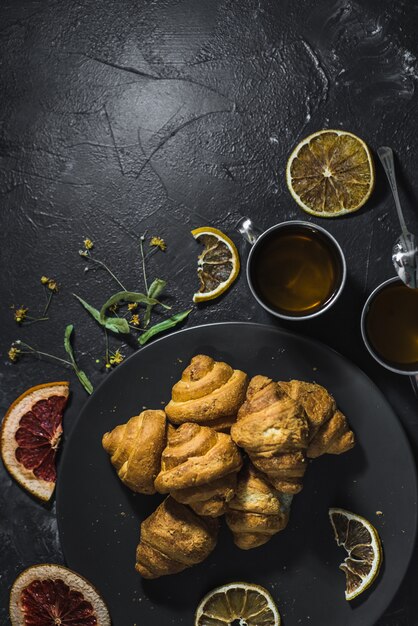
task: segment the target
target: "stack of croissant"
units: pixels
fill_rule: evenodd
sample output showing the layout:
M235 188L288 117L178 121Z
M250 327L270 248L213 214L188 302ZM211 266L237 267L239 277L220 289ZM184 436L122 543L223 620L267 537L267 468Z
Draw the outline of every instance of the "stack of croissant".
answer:
M326 454L341 454L354 446L354 437L346 418L337 408L334 398L321 385L301 381L275 382L264 376L255 376L250 381L244 372L204 355L198 355L193 358L172 390L172 398L164 410L146 410L103 436L102 442L121 481L133 491L144 494L160 493L168 495L152 515L142 522L140 539L136 555L136 570L147 579L179 572L204 560L216 546L220 515L224 515L237 546L242 549L251 549L266 543L272 536L287 527L292 497L301 491L308 460Z

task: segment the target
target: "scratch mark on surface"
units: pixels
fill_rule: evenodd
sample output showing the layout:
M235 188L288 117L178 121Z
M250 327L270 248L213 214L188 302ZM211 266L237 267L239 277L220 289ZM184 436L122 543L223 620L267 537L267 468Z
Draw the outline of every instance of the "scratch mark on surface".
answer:
M44 211L37 211L36 213L41 216L44 217L49 217L55 219L60 219L64 221L71 221L71 217L66 217L58 214L54 214Z
M323 83L323 87L322 100L326 102L329 92L330 87L330 83L329 79L317 54L312 47L303 37L301 41L308 53L318 73L321 77Z
M124 175L124 171L118 148L116 142L113 130L109 116L105 105L103 105L103 109L108 123L111 136L114 148L122 175L123 177Z
M182 130L188 126L210 115L220 113L228 113L232 112L228 109L225 110L209 111L191 119L185 122L171 131L156 147L151 153L143 165L140 169L136 177L137 178L139 177L143 170L149 162L160 149L171 139L175 136Z
M135 68L131 66L126 66L122 65L96 57L85 54L82 55L98 63L111 67L111 68L131 73L145 78L151 79L155 79L159 80L160 76L143 71Z
M171 81L186 82L198 86L216 94L217 95L222 97L229 101L229 98L218 90L210 86L190 78L157 75L142 71L130 66L126 66L107 61L99 58L91 56L85 53L79 53L73 52L72 54L77 54L93 61L103 64L112 68L139 76L148 80Z
M366 292L367 291L368 279L369 270L371 254L373 237L374 233L374 224L372 221L372 227L367 250L366 262L365 275L364 292Z
M162 178L158 172L152 164L152 161L148 160L147 162L149 165L154 174L156 175L160 182L165 192L168 199L173 200L170 196L167 188L165 183ZM140 129L138 129L138 140L141 151L144 157L146 158L146 156L142 143L140 136Z

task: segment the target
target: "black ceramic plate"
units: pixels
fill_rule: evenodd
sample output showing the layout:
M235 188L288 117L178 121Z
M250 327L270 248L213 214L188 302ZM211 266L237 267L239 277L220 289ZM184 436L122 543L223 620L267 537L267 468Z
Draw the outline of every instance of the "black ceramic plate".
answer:
M305 338L266 326L241 323L224 323L193 328L164 337L136 353L112 374L87 403L66 443L59 470L57 505L60 537L67 564L91 580L103 595L110 609L114 626L192 625L195 608L204 593L221 584L238 580L261 584L270 590L283 616L284 626L372 626L392 599L406 571L412 552L417 521L416 472L409 445L396 416L378 389L358 368L325 346ZM288 527L263 547L243 552L234 546L228 529L223 527L217 547L207 561L180 574L144 582L134 569L140 522L154 510L161 498L133 494L121 484L101 446L102 434L145 408L160 408L169 400L171 387L192 356L203 352L253 374L264 374L276 379L300 378L320 382L331 391L356 432L358 442L356 448L343 456L326 456L312 462L307 472L302 493L295 498ZM377 584L351 605L344 600L345 578L337 567L346 553L335 544L328 516L329 506L339 506L363 515L377 527L383 543L385 559Z

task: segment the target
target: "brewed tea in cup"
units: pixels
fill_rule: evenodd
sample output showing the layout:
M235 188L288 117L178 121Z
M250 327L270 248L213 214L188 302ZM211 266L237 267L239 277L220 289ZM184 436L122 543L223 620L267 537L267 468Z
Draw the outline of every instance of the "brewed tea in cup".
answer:
M318 315L329 308L336 301L342 290L346 276L346 266L343 253L337 241L324 229L308 222L292 221L281 223L260 234L248 218L243 218L237 228L249 242L253 244L247 263L247 277L250 288L254 296L261 305L272 314L287 319L306 319Z
M409 288L398 278L392 278L381 284L371 293L364 307L361 322L361 329L364 342L371 355L383 366L395 372L412 376L418 375L418 289Z

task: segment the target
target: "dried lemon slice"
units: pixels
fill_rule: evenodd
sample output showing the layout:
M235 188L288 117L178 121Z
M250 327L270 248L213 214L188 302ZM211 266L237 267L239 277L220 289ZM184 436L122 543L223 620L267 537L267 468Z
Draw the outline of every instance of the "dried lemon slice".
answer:
M369 149L362 139L351 133L340 130L322 130L309 136L299 143L292 153L287 163L286 174L287 185L292 196L303 210L313 215L321 217L335 217L356 211L367 201L373 190L375 181L373 160Z
M379 536L373 525L363 517L339 508L329 508L329 514L330 520L333 527L337 544L345 548L348 554L340 568L346 574L346 585L345 598L349 601L357 597L371 585L378 575L383 558L382 548Z
M232 240L219 230L211 227L201 227L190 231L194 238L205 246L204 250L198 258L198 274L200 282L200 289L193 297L193 302L202 302L214 299L226 291L232 284L238 276L240 265L239 255L235 245Z
M208 593L202 600L197 609L195 617L195 626L228 626L236 621L247 626L280 626L281 618L277 608L271 596L267 590L260 586L253 584L241 582L236 582L219 587Z

